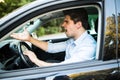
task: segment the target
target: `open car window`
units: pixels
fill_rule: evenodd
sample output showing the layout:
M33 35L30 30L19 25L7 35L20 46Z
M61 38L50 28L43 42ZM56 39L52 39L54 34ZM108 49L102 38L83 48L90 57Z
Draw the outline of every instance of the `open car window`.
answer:
M64 15L62 11L62 10L60 11L52 12L43 14L41 17L41 15L37 17L32 19L21 25L21 29L20 29L16 32L22 32L24 27L26 27L31 34L31 35L34 34L32 35L40 37L43 36L41 37L51 34L64 33L64 31L62 29L61 25L64 19ZM88 33L92 35L97 35L98 20L98 16L99 16L97 7L93 6L92 7L90 6L91 7L86 7L86 8L88 12L89 29L86 31L90 32Z
M20 25L15 29L11 32L15 32L19 33L21 32L26 28L33 37L39 40L42 40L51 42L56 43L54 42L59 42L64 41L68 39L63 30L61 27L61 25L63 21L64 17L63 10L69 10L65 8L66 9L57 10L49 12L36 16L33 18L27 21ZM6 64L4 65L8 67L2 68L5 70L20 69L27 68L27 66L23 66L17 67L22 64L24 63L21 60L20 62L20 58L15 58L18 57L18 54L16 50L14 49L19 41L16 41L12 42L11 40L7 43L11 43L9 44L5 45L1 48L1 52L4 54L0 54L1 56L1 59L2 64ZM75 8L80 8L84 7L87 11L88 13L89 29L87 29L87 32L91 35L92 35L95 40L97 41L98 35L97 28L98 30L98 18L100 18L99 7L97 6L92 5L88 5L88 6L77 7ZM59 62L64 61L65 53L66 52L60 52L56 54L50 54L40 49L32 44L28 42L26 42L32 49L33 50L40 60L47 61L49 59L53 61L56 60ZM7 56L7 52L4 52L4 47L7 47L9 51L10 49L11 54L9 56L8 54ZM13 67L7 66L10 64L14 62L14 60L16 60L16 62L18 65L15 64L15 67ZM97 52L96 54L96 60L98 57ZM8 40L11 38L11 39L13 38L9 37ZM73 7L69 8L72 9L72 8ZM99 42L96 43L99 44ZM3 57L2 56L4 56L6 57ZM11 49L12 47L12 51Z

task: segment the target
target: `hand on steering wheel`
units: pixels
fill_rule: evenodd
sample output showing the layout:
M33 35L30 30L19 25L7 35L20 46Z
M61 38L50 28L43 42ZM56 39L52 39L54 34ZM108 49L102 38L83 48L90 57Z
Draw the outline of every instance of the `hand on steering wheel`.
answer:
M26 56L27 54L25 52L26 55L23 54L24 50L28 49L29 50L31 50L29 52L33 51L32 50L28 44L24 42L20 42L18 45L18 48L20 57L27 67L32 67L37 66L33 63L34 62L30 60L31 58L30 56L32 54L28 55L28 56ZM27 57L29 56L30 58L30 59ZM35 54L34 55L36 58ZM25 49L25 48L26 48L27 49Z
M29 50L25 50L23 53L23 54L28 56L33 63L36 61L37 57L34 52L33 52Z

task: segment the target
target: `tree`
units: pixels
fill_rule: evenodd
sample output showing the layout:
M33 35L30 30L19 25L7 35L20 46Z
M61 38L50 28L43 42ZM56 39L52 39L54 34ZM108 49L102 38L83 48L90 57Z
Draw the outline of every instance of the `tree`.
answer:
M0 18L6 15L16 9L24 5L33 1L35 0L3 0L5 1L1 1L0 4Z

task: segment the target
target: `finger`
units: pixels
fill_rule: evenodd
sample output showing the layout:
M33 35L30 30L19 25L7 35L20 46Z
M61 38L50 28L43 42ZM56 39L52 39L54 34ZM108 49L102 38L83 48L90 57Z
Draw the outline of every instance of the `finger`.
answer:
M24 35L20 33L14 33L11 35L10 36L16 39L21 40L21 39Z
M27 55L31 53L31 51L26 49L23 53L24 54L26 54Z
M26 49L24 52L26 54L27 54L29 50Z
M28 55L27 51L24 51L23 53L24 55Z
M16 38L17 38L18 34L14 33L10 35L11 37Z

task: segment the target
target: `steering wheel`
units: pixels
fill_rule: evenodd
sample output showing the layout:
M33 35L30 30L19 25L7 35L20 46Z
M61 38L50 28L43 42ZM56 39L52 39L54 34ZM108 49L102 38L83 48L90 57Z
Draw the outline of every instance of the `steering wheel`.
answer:
M32 51L32 50L28 44L24 42L19 42L18 47L18 51L20 52L18 52L20 56L20 57L24 63L27 67L35 67L36 65L28 58L29 57L25 55L24 56L23 51L27 49Z

